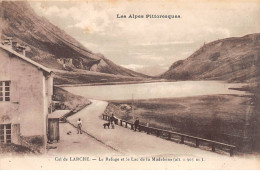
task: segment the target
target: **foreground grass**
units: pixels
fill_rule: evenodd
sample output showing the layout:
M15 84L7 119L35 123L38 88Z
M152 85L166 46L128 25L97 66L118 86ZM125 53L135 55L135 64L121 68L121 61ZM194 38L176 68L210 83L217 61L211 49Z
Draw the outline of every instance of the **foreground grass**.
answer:
M225 95L214 95L210 96L201 96L181 98L163 99L135 100L134 107L135 116L139 117L141 124L151 123L150 126L174 131L192 135L204 138L218 141L230 144L236 145L240 151L251 152L249 151L259 150L259 129L258 124L260 122L256 112L254 98L251 96ZM111 105L115 115L126 120L133 120L133 113L131 110L127 110L120 108L123 104L131 105L133 101L129 100L127 101L112 101L111 103L116 106L116 108Z
M27 147L21 145L11 144L0 144L0 153L4 155L7 154L17 155L21 154L19 155L30 154L35 154L34 151Z

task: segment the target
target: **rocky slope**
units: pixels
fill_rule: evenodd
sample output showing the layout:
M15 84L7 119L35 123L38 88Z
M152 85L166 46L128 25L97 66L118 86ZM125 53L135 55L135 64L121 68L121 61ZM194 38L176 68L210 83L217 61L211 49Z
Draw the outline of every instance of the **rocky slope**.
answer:
M23 45L27 46L26 56L50 68L67 70L80 69L105 73L135 77L145 77L145 75L140 74L117 65L100 54L95 54L86 48L73 38L44 18L41 17L36 14L27 2L22 2L0 1L0 31L1 41L7 37L13 37L15 41Z
M203 45L200 49L195 52L189 57L187 59L178 61L172 64L168 71L161 75L160 77L169 79L178 80L223 80L233 82L259 82L260 70L259 72L260 60L260 34L258 33L256 34L252 34L241 37L230 38L219 40Z

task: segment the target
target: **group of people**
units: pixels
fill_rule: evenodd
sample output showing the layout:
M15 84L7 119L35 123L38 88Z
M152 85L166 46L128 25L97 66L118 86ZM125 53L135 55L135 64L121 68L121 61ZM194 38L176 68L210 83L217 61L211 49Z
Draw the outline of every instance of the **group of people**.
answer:
M112 116L111 116L109 121L112 127L113 130L115 127L115 123L116 125L118 121L117 117L116 119L112 113ZM82 134L82 122L80 118L79 118L77 122L77 134ZM134 123L134 130L136 131L139 127L139 120L137 117Z
M109 120L112 127L113 130L115 128L115 124L117 124L118 120L118 119L114 117L114 114L111 114L113 115L109 118L111 119ZM135 130L139 128L139 120L137 117L134 123L134 130L137 131Z

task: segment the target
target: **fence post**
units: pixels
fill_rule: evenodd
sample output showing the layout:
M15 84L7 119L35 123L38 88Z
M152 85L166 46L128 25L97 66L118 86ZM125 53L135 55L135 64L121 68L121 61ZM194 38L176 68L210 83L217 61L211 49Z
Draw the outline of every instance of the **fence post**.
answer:
M212 151L215 152L215 143L212 143Z
M148 126L147 129L147 134L150 134L150 130Z
M157 131L157 137L161 136L160 135L160 131L158 129Z
M131 124L131 130L134 130L133 124Z
M181 136L181 142L179 143L184 144L184 136Z
M171 140L171 133L168 133L168 140Z
M233 149L234 148L230 147L230 157L232 157L234 153L233 154Z
M125 122L125 128L127 128L127 122Z
M199 145L199 141L200 140L196 139L196 146L198 149Z
M122 124L122 120L120 120L120 125L123 126Z

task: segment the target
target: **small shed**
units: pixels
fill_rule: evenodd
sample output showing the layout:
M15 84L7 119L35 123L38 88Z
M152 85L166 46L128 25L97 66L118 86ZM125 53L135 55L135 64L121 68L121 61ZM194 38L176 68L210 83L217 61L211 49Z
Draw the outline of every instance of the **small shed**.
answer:
M56 110L56 111L51 113L51 114L48 115L48 141L52 141L51 142L56 140L58 142L60 140L59 127L59 123L61 118L65 115L71 111L68 110Z

